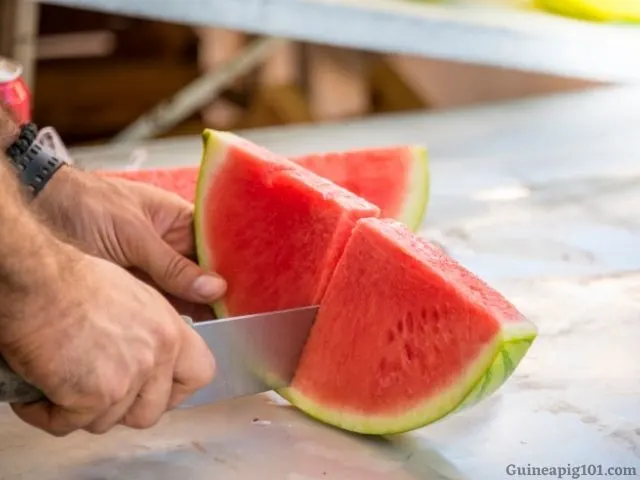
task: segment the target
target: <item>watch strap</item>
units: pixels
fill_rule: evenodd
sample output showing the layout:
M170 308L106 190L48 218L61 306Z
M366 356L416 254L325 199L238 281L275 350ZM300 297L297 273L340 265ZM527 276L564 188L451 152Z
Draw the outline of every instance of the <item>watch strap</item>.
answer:
M45 148L36 141L38 129L34 123L28 123L21 127L20 134L17 140L8 148L6 152L11 162L17 171L20 182L29 189L34 197L43 189L51 178L65 162L54 156Z
M9 147L5 152L14 166L15 166L20 157L24 155L29 148L36 140L38 132L37 124L31 122L21 125L18 137Z
M65 162L52 155L41 145L34 141L19 162L19 177L22 184L31 190L32 195L35 197L46 185L51 178Z

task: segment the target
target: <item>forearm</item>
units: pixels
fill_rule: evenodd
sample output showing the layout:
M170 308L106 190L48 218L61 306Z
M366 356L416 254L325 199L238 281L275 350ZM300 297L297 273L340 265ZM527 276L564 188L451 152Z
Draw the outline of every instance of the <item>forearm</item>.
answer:
M23 308L25 302L35 291L45 293L45 289L52 283L59 283L64 274L66 263L71 256L70 249L60 242L46 227L42 225L28 207L24 199L24 195L6 158L2 155L0 159L0 325L5 317L15 315L18 308Z

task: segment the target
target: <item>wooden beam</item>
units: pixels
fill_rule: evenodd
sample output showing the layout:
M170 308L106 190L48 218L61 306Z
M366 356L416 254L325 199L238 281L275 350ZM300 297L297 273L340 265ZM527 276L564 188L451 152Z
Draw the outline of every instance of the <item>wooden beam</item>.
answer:
M311 112L315 121L337 120L345 118L366 115L370 110L370 91L367 72L368 64L366 55L361 52L322 45L308 45L308 77Z
M264 105L257 110L265 113L265 122L270 114L273 123L284 124L306 123L312 121L312 115L306 98L301 88L302 65L300 52L301 48L299 43L287 42L280 45L269 57L259 73L259 81L254 101Z
M159 99L169 97L199 76L196 64L168 64L164 62L114 59L84 59L81 63L73 60L59 60L55 62L41 62L35 90L37 100L34 105L34 118L37 123L54 125L66 141L73 142L87 138L112 136L139 116L155 106Z
M427 108L429 104L426 98L418 93L407 83L403 77L397 70L393 68L383 56L377 58L372 62L371 73L371 85L375 110L382 113L423 109Z
M23 69L23 77L28 86L33 90L35 76L36 58L36 45L38 30L39 6L37 2L22 0L0 0L0 55L8 57L19 63Z
M245 33L219 28L202 27L196 30L200 40L198 51L198 64L203 72L209 72L218 68L242 52L246 43ZM243 109L226 99L222 98L216 98L202 110L203 121L206 125L221 129L231 129L239 120L243 113ZM243 83L241 78L232 83L231 88L241 88Z
M12 57L14 52L15 21L17 5L17 0L0 0L0 56Z

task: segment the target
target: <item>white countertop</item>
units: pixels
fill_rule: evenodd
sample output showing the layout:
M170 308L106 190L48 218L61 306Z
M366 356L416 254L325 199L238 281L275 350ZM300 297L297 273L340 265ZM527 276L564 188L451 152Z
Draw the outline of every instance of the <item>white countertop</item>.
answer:
M433 197L422 233L442 243L452 254L504 292L540 329L540 336L515 374L497 394L473 409L410 434L379 440L355 436L319 424L266 395L196 409L172 412L156 428L146 431L117 430L102 438L79 434L62 439L50 438L19 423L7 407L0 407L0 478L4 480L104 479L203 480L217 479L356 480L452 479L497 480L512 478L543 478L508 476L507 465L533 466L602 465L602 469L634 467L640 476L640 254L640 107L640 90L620 89L548 98L466 110L385 118L335 125L246 132L247 136L285 154L418 141L431 145L433 172ZM151 165L185 165L198 163L199 139L190 137L151 143ZM130 147L75 150L76 159L89 168L123 165Z

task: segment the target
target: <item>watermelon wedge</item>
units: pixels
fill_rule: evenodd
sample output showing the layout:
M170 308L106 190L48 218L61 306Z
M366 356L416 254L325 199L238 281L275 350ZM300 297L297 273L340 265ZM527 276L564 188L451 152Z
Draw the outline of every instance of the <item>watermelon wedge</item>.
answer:
M413 146L355 150L322 154L315 154L294 158L295 162L360 196L381 208L381 216L399 220L415 231L420 227L428 204L430 183L430 177L427 150L423 147Z
M379 218L380 210L364 199L297 164L231 134L206 130L203 136L204 148L195 201L196 242L200 264L206 270L217 270L228 282L227 294L213 307L219 317L254 313L319 304L320 309L291 386L278 392L308 415L345 430L369 434L389 434L413 430L481 401L502 386L523 358L537 334L536 328L497 292L397 220Z
M188 167L166 168L131 170L98 171L96 173L103 177L119 178L144 183L158 187L176 194L190 202L194 201L199 167L190 166Z
M430 181L427 151L424 147L412 146L393 147L355 150L322 154L314 154L293 158L292 161L341 186L379 207L383 216L397 219L408 225L414 231L420 227L428 204ZM190 202L194 201L199 167L183 167L167 169L151 169L124 171L103 171L99 173L104 176L122 178L147 183L174 192Z
M484 399L504 383L524 356L537 333L535 326L527 320L501 295L425 240L417 237L401 223L387 219L370 218L358 221L322 300L317 319L306 345L291 387L280 393L293 404L315 418L344 429L360 433L391 434L412 430L433 422L464 407L468 407Z
M216 270L224 279L231 278L225 297L213 307L218 317L248 314L313 305L320 301L333 270L358 218L380 215L376 206L287 159L273 154L230 133L206 130L204 134L204 153L197 186L194 219L199 261L205 270Z

